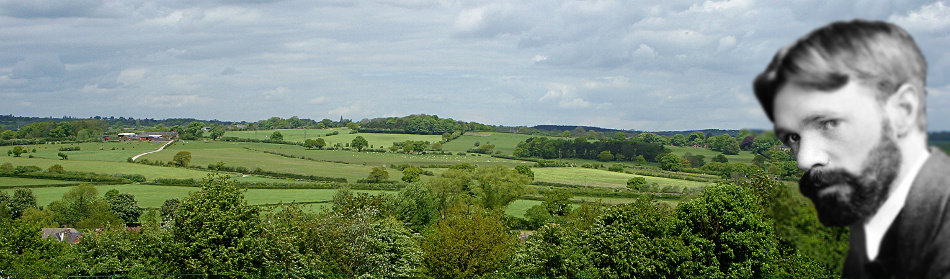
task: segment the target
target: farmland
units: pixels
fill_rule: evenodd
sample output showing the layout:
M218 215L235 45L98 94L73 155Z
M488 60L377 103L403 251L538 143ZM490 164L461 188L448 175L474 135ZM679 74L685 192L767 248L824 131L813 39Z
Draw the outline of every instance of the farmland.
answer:
M463 163L475 166L499 165L507 167L522 165L534 166L533 162L493 157L485 154L465 153L468 149L481 145L495 145L494 151L510 155L518 143L530 137L529 135L492 132L470 132L443 144L444 154L431 152L416 154L385 152L356 152L352 150L327 150L307 149L300 145L257 142L196 140L177 141L163 151L142 156L134 163L128 162L130 157L156 149L165 142L123 141L26 145L30 156L18 157L0 157L0 163L10 163L16 166L32 165L44 169L58 164L68 171L88 172L109 175L127 174L142 175L149 184L156 179L202 179L212 172L209 167L216 165L245 170L245 173L225 172L237 182L284 185L309 185L316 182L248 173L258 169L264 172L345 179L350 182L366 178L374 167L385 167L388 171L390 180L399 181L403 174L391 166L406 165L421 167L431 172L434 176L423 176L422 181L428 181L444 172L446 167ZM436 142L443 140L440 135L429 135L354 133L345 128L328 129L288 129L249 131L229 131L224 136L242 139L262 140L279 131L283 136L283 142L298 142L317 137L325 138L328 146L345 146L357 136L366 138L371 148L386 148L396 142L413 141ZM610 189L626 191L626 181L640 175L596 169L575 167L533 168L536 182ZM286 202L323 203L329 201L337 189L248 189L245 195L249 204L258 205ZM191 187L145 184L97 185L101 194L113 188L134 195L142 207L155 208L167 199L183 197L197 188ZM14 187L33 187L39 204L44 205L60 198L76 181L4 177L0 182L8 192ZM657 189L684 191L701 188L709 183L650 176L642 176ZM506 213L523 218L526 209L541 202L533 200L518 200L511 204ZM188 152L192 156L188 168L167 165L178 152ZM630 199L621 197L591 197L577 196L574 201L602 201L608 203L622 203ZM717 152L687 148L673 148L674 153L690 152L713 157ZM578 159L564 159L578 165L598 162ZM729 156L730 160L749 161L750 155ZM367 193L396 193L392 191L374 190ZM7 152L12 146L0 147L0 152ZM59 157L60 152L69 156L67 161Z

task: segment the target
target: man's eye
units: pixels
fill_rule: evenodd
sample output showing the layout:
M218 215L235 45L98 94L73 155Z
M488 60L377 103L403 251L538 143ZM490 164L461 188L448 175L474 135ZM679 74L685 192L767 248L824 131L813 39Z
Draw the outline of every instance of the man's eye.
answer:
M838 120L826 120L819 123L821 124L821 128L825 130L833 129L837 127L839 123Z
M800 136L797 134L790 134L785 137L785 143L789 145L795 144L796 143L800 141Z

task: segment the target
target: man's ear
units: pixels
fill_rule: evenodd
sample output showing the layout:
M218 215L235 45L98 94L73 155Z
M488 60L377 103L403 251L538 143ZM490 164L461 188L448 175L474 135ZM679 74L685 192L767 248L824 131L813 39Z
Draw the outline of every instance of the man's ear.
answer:
M919 94L923 94L923 90L913 85L905 83L899 87L896 93L889 97L886 104L886 112L894 128L898 138L902 138L917 129L917 118L918 112L921 108Z

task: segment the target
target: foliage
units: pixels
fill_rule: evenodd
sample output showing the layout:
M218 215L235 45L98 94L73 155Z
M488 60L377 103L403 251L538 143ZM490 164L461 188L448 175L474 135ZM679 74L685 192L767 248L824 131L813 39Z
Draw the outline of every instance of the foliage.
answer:
M14 146L12 150L8 151L8 155L12 154L15 157L20 157L23 153L27 153L27 151L24 147L20 146Z
M389 179L389 174L385 169L384 167L374 167L371 171L367 178L368 181L373 183L377 183L385 181Z
M515 170L519 173L528 177L532 180L534 180L535 176L534 172L533 172L529 166L525 165L517 165L519 166L515 166Z
M281 141L284 139L283 135L278 131L274 131L270 136L269 138L270 140Z
M235 187L229 177L212 174L203 181L201 190L193 192L183 199L175 213L173 234L175 241L180 243L182 251L178 260L183 262L184 271L217 274L232 272L254 273L262 264L266 256L264 253L266 245L265 240L261 237L262 231L258 208L247 205L241 191Z
M640 176L635 176L637 177L630 178L627 182L627 187L632 190L635 190L639 191L643 185L644 186L646 184L646 180L644 177Z
M168 224L174 221L175 217L175 213L177 210L181 202L179 199L174 198L165 200L160 208L160 215L162 222Z
M125 221L126 224L137 223L140 215L142 214L143 210L137 203L133 195L126 193L121 193L115 189L105 192L105 199L114 214L121 219Z
M56 155L59 156L61 160L68 160L68 155L62 152L60 152Z
M353 148L357 149L358 152L363 151L361 150L369 145L367 140L361 136L356 136L351 142L350 146Z
M666 153L657 157L657 160L660 164L660 168L664 170L671 171L679 171L682 167L682 163L679 157L672 153Z
M61 225L68 227L74 227L80 229L89 229L103 227L113 227L124 226L125 223L114 214L110 208L109 204L98 196L98 192L95 187L89 184L80 184L64 194L61 200L52 202L47 208L54 213L55 220Z
M34 208L38 208L36 198L33 193L31 189L27 188L18 188L14 190L13 196L10 199L6 201L6 205L9 209L10 216L14 219L20 218L27 209Z
M421 169L413 167L407 167L402 170L403 177L401 179L405 182L410 183L417 182L421 179L420 176L423 172Z
M421 245L423 253L423 266L430 276L438 278L458 278L484 276L488 276L505 268L510 259L517 241L514 235L504 226L499 211L488 211L479 206L462 203L458 203L446 212L445 217L437 222L430 231L426 233Z
M598 154L597 159L600 161L613 161L615 157L614 156L610 151L607 150L603 150L605 151L602 151Z
M192 158L191 153L187 151L181 151L177 153L174 156L172 161L179 166L186 167L188 166Z
M321 149L326 146L326 141L322 138L318 138L316 139L306 139L303 145L304 147L312 149L314 148L317 149Z
M662 153L667 152L660 143L652 142L645 142L642 137L626 140L607 139L602 141L590 142L580 139L569 140L567 139L552 139L544 137L532 137L518 144L513 155L520 157L536 157L545 159L562 158L578 158L596 160L600 159L599 155L608 150L617 160L634 160L638 155L642 155L646 158L653 158Z

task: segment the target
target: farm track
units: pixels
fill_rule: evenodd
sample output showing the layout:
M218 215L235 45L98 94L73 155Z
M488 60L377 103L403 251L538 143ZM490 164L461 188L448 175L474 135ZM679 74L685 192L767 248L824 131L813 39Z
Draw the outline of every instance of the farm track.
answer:
M163 145L159 148L156 150L148 152L143 153L135 156L130 159L133 161L142 156L158 152L162 151L165 147L174 142L176 140L172 140L167 143Z

